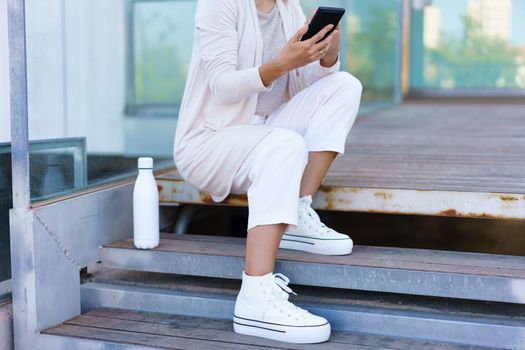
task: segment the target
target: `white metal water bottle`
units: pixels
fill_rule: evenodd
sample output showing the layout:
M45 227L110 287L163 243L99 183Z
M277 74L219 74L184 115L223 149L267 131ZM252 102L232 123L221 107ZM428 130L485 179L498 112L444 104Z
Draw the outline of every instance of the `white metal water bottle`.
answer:
M139 173L134 186L133 197L133 222L134 226L133 239L135 247L141 249L149 249L157 247L159 243L159 204L158 191L153 172L153 159L149 157L142 157L138 159Z

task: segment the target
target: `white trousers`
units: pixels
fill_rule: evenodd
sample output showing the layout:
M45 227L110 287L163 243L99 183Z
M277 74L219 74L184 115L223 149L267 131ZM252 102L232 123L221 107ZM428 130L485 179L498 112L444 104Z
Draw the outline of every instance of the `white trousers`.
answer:
M274 130L262 139L248 155L235 176L230 192L234 194L247 194L249 211L248 222L248 230L258 225L283 223L296 227L298 223L298 202L301 179L308 160L308 151L336 151L338 156L344 154L347 136L355 120L360 102L362 87L360 82L349 73L340 71L326 76L301 91L266 117L255 115L252 124L275 126Z

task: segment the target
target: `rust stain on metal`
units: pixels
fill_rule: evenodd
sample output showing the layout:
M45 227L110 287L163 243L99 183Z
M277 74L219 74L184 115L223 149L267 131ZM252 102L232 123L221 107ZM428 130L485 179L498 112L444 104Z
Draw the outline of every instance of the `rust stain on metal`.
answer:
M160 192L164 190L162 189L164 189L162 185L157 185L158 191Z
M478 213L461 213L454 209L450 209L442 211L437 214L441 216L456 217L464 217L475 218L479 218L494 219L499 218L501 217L496 215L485 213L486 212Z
M499 218L499 216L497 216L490 214L486 213L482 213L480 214L472 214L476 217L481 218L485 218L490 219Z
M328 186L320 186L318 192L327 193L325 194L334 193L359 193L364 189L358 188L348 187Z
M334 188L331 186L320 186L319 189L319 191L326 193L328 193L332 192Z
M331 196L327 196L326 198L325 196L325 206L326 210L333 210L334 208L334 204Z
M229 205L233 205L240 206L238 205L246 206L248 205L248 201L247 196L246 194L229 194L227 198L221 203L224 203Z
M392 198L392 194L384 192L375 192L374 195L376 197L381 198L385 200L391 199Z
M207 204L213 204L218 205L216 204L228 205L243 206L247 206L248 204L247 196L244 194L230 194L221 202L216 202L214 201L209 193L200 191L202 192L199 192L199 197L201 202Z
M203 192L199 191L199 195L201 202L209 204L213 204L214 202L212 198L211 199L211 195L205 192Z
M504 195L499 197L502 199L500 200L505 201L517 201L520 199L514 196Z
M454 209L450 209L442 211L438 214L440 215L445 216L459 216L456 210Z

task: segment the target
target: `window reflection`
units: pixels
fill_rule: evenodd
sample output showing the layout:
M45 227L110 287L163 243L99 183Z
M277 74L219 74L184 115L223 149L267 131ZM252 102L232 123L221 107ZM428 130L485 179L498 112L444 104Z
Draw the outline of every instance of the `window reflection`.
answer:
M518 89L525 88L525 26L525 1L521 0L435 0L421 11L413 10L412 30L416 39L418 30L423 34L412 45L412 57L414 62L421 62L422 67L413 68L412 86L419 88L455 89L500 88Z

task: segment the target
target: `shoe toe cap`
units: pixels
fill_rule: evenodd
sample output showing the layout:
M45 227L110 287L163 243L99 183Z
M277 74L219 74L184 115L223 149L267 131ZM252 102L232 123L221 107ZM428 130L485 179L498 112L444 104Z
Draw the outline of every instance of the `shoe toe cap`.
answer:
M328 323L327 319L321 316L310 314L309 317L305 318L305 325L310 326L319 326L328 324Z
M352 241L349 235L337 232L336 231L332 231L331 233L330 231L329 237L335 239L339 239L345 241L352 242Z

